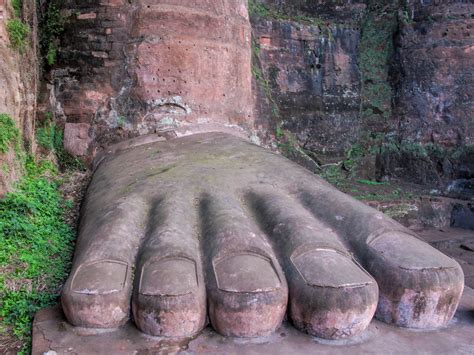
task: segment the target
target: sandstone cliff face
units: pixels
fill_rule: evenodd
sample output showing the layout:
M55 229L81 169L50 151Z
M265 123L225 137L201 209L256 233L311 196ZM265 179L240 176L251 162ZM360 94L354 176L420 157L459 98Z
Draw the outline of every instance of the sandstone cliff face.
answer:
M474 157L473 153L474 133L474 3L463 1L424 1L411 4L407 13L408 21L402 24L396 41L397 47L396 63L397 77L393 119L397 128L396 136L401 148L396 154L386 154L382 167L387 174L421 183L436 183L445 180L474 178Z
M413 22L403 26L399 41L399 56L402 73L399 94L395 105L400 126L400 135L405 139L436 143L447 147L465 144L474 144L474 69L474 6L465 2L454 2L450 4L440 4L423 6L418 3L412 7Z
M464 1L422 1L393 3L367 2L369 6L357 1L304 1L266 0L255 2L257 15L253 17L253 26L259 52L257 64L261 66L264 81L260 83L257 120L269 131L275 131L278 124L294 133L300 146L318 158L343 159L345 153L356 148L376 152L377 156L362 157L358 164L365 178L397 178L423 184L428 183L444 187L461 178L460 184L469 187L474 176L473 123L473 78L474 56L473 22L474 4ZM265 4L270 11L266 13L257 4ZM456 181L449 189L459 190ZM316 24L307 24L317 18Z
M34 147L34 122L36 106L37 77L35 41L36 9L34 0L23 1L23 18L32 28L23 53L19 53L16 49L12 48L7 30L7 22L14 17L10 1L0 0L0 114L6 114L13 120L21 135L25 149L32 151ZM11 143L8 151L4 153L0 152L0 197L11 188L12 183L21 175L21 169L18 164L17 153Z
M250 49L251 34L246 1L238 0L212 1L208 0L194 1L167 0L158 2L145 0L131 2L124 0L98 1L68 1L63 13L72 15L63 38L60 56L60 65L53 70L55 110L65 119L65 145L69 152L78 156L91 156L99 147L130 136L156 132L169 131L177 135L201 131L235 129L239 131L250 130L253 125L251 86Z
M299 144L308 150L334 156L341 156L356 141L360 127L359 113L360 107L360 78L357 60L360 35L358 24L354 21L348 21L343 25L327 21L319 25L311 23L311 17L307 21L297 22L291 18L283 20L268 18L262 18L255 16L253 25L258 57L254 64L261 72L261 78L257 78L256 86L260 88L260 94L257 99L259 111L257 115L259 123L271 133L275 131L277 125L295 134Z

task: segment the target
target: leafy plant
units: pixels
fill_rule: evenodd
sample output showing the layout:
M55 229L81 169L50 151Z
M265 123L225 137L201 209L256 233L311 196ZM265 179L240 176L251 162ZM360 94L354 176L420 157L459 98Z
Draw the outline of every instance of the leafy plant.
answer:
M48 50L45 57L47 64L51 66L52 65L56 62L57 54L57 49L56 45L52 42L51 42L48 47Z
M12 144L16 144L19 143L20 133L14 122L10 116L6 114L0 114L0 153L6 153L9 149Z
M57 188L58 184L57 173L53 165L47 161L36 164L31 157L26 164L26 174L13 191L7 194L4 199L0 201L0 268L2 272L0 279L0 324L2 328L9 327L15 336L22 341L27 342L24 351L28 352L32 318L35 312L41 308L53 304L57 300L61 285L67 274L72 254L74 234L70 227L64 222L63 216L67 208Z
M36 134L36 138L39 145L48 151L54 153L56 157L61 170L84 170L85 168L83 163L78 159L70 155L63 147L63 132L52 120L52 115L50 115L43 124L43 125L37 128Z
M282 9L277 7L265 4L257 0L248 0L248 8L250 17L255 18L259 18L272 19L282 21L293 21L309 25L318 27L320 31L326 34L329 40L333 40L333 35L328 22L316 17L310 16L300 13L292 14L288 13Z
M364 156L365 152L364 148L359 144L353 144L346 152L346 158L343 163L344 168L350 171L355 167L356 167L362 157Z
M21 16L22 8L22 0L12 0L11 3L13 10L14 16L18 18L22 17Z
M252 16L256 16L260 17L265 18L270 16L270 11L268 7L264 4L257 1L259 0L249 0L248 3L249 14Z
M361 184L370 185L386 185L389 183L385 182L381 182L369 180L364 179L360 179L356 181Z
M55 64L57 56L59 37L64 32L64 27L68 19L62 16L59 9L61 1L59 0L53 0L48 2L46 10L40 22L40 47L41 53L47 64L51 66Z
M6 26L10 41L12 47L22 53L24 52L26 46L28 35L30 31L28 26L19 19L15 18L8 21Z
M123 116L119 116L117 119L117 123L118 127L119 127L123 128L125 126L126 122L126 118Z

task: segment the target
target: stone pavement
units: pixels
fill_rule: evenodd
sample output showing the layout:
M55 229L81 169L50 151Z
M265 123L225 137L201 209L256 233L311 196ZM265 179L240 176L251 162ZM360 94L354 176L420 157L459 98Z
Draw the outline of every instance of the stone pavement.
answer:
M328 341L309 336L298 331L286 322L276 333L267 337L252 339L227 338L219 335L208 326L197 338L190 340L183 339L171 340L142 334L130 323L120 329L106 332L74 328L67 323L59 307L45 309L39 312L35 319L33 331L33 355L46 353L50 355L59 354L165 354L173 353L188 354L306 354L314 353L327 354L474 354L474 290L466 286L457 314L447 328L433 331L415 331L388 325L374 320L366 331L357 337L346 340Z

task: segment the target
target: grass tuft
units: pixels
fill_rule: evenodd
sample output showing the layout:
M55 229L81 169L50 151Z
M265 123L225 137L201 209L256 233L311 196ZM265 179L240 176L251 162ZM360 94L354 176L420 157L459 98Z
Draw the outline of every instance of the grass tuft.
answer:
M11 46L15 49L22 53L23 53L26 47L28 35L30 31L28 26L19 19L15 18L8 21L7 24L7 30L10 40Z

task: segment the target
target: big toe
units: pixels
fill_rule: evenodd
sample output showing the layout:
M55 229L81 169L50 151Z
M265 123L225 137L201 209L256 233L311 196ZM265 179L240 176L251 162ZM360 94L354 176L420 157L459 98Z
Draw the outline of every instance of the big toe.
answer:
M417 328L434 328L445 326L453 316L463 290L464 278L462 270L458 263L417 238L402 232L391 231L372 238L368 243L367 268L379 283L381 290L380 298L376 316L383 321L406 327Z
M61 300L64 312L71 323L76 326L95 328L114 328L120 326L128 320L129 315L132 277L130 268L128 264L124 262L116 260L99 260L81 264L71 275L67 282L63 291Z

